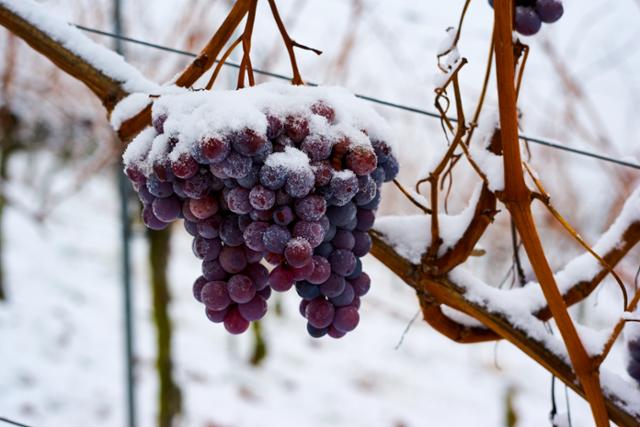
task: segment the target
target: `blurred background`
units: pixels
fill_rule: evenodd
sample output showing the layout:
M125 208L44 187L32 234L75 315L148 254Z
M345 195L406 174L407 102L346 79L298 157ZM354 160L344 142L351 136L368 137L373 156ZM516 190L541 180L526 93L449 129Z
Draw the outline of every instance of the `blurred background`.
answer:
M364 298L359 327L342 340L309 338L295 292L273 297L261 330L230 337L221 326L209 323L190 289L200 267L190 248L190 239L179 223L168 232L146 233L132 200L132 267L135 393L138 425L217 427L266 426L372 426L405 427L433 425L522 426L549 425L551 375L506 342L469 346L454 344L422 323L413 291L369 255L364 266L373 279L372 291ZM127 414L119 207L116 173L121 146L109 127L102 106L84 86L58 71L53 65L2 28L0 42L0 415L34 426L126 426ZM523 39L532 47L520 99L523 132L636 163L640 157L637 117L640 105L640 0L565 0L565 15L556 25L545 25L537 36ZM278 2L291 37L325 52L319 57L301 50L297 56L305 80L344 86L352 91L432 111L437 48L448 26L456 26L464 1L408 0L290 0ZM591 244L606 229L640 179L640 171L531 144L531 164L538 170L555 206ZM124 35L196 53L220 24L233 2L226 0L123 0ZM401 182L412 187L447 146L438 120L387 107L375 107L390 123L400 147ZM460 74L466 111L471 114L480 91L490 39L492 11L484 0L473 0L458 45L469 63ZM511 271L513 253L509 221L502 214L481 242L488 254L470 261L475 273L496 286L519 286ZM265 1L259 3L252 53L254 67L289 75L289 62ZM111 32L113 0L41 0L41 6L71 22ZM598 329L607 329L620 315L621 297L615 283L608 281L572 311L578 321ZM191 60L187 57L125 43L125 57L154 81L167 82ZM581 250L540 207L538 223L553 267L559 269ZM573 426L591 425L589 409L579 397L557 384L555 396L559 412L570 410ZM463 169L457 173L448 208L451 214L465 207L476 177ZM390 184L385 190L380 214L416 214L415 208ZM617 271L632 289L640 252L635 249ZM626 378L624 352L620 342L604 366ZM224 69L215 89L235 88L235 69ZM487 111L497 104L493 83L487 96ZM98 42L113 48L112 39L91 35ZM530 267L524 262L525 278L532 278Z

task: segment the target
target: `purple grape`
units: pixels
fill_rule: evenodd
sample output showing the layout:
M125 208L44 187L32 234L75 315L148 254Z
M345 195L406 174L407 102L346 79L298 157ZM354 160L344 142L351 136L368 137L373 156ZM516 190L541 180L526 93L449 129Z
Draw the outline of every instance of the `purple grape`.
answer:
M347 276L352 273L355 267L356 263L356 259L353 253L350 251L342 249L337 249L329 256L329 260L333 272L341 276Z
M193 293L194 297L198 302L202 302L202 300L201 293L204 286L207 282L207 280L204 276L199 276L195 281L192 288Z
M542 21L534 9L529 7L517 6L515 13L515 30L522 35L529 36L536 34L540 30ZM382 166L385 167L385 173L388 174L386 166L389 162Z
M249 191L241 187L237 187L230 190L226 193L225 198L229 210L235 213L240 214L247 214L253 209L249 201Z
M311 301L310 301L305 310L305 315L310 325L318 329L327 328L333 321L335 312L334 307L330 302L323 298L317 298Z
M252 168L252 162L250 158L235 152L231 152L227 158L222 162L223 167L222 169L225 174L229 177L238 179L244 177L250 173Z
M339 227L345 226L355 218L357 214L357 209L354 203L348 203L343 206L332 206L327 209L327 216L331 223Z
M254 263L248 265L246 269L242 272L245 274L253 281L258 291L264 289L268 284L269 272L266 267L258 263Z
M171 162L171 169L174 175L179 178L183 179L187 179L192 177L199 171L199 166L195 159L191 155L187 153L182 153L175 161Z
M339 295L330 299L331 303L336 307L341 307L351 305L355 297L355 293L354 289L352 285L346 282L343 292Z
M304 221L319 221L324 215L326 211L326 201L322 197L315 195L310 195L295 202L295 212L298 217Z
M296 290L299 296L306 300L313 300L321 295L319 286L312 284L306 281L303 281L296 283Z
M311 161L320 161L328 159L331 153L332 145L323 137L319 135L313 135L306 138L301 144L300 149L308 156Z
M295 281L293 276L293 272L287 268L281 265L279 265L273 269L269 275L269 286L275 291L280 292L284 292L289 290L293 285Z
M296 198L301 198L310 193L315 183L315 176L313 172L310 168L300 168L289 172L285 185L285 189L288 194Z
M353 233L345 230L337 230L335 236L331 242L334 248L341 249L352 250L356 242L356 240Z
M288 206L280 206L274 210L273 215L273 221L278 225L285 226L291 223L295 219L295 215L293 213L292 209Z
M289 265L295 268L299 268L304 266L311 262L313 251L312 247L306 239L298 237L289 240L286 245L284 252L285 259Z
M201 171L192 177L184 181L181 187L183 194L187 197L194 199L201 199L207 195L212 185L212 176L209 172Z
M223 219L218 213L208 218L197 223L196 228L198 235L208 239L219 237L219 232Z
M381 166L384 171L384 182L389 182L395 179L398 174L399 170L399 164L397 160L394 156L390 156L386 162Z
M367 274L363 272L357 278L350 280L355 292L358 297L366 295L369 291L371 282L370 278Z
M272 225L267 228L264 234L263 238L266 250L274 253L281 254L284 252L287 242L291 239L291 234L287 228L283 226L277 225Z
M375 221L375 212L372 210L362 209L358 209L357 214L357 224L356 228L360 231L368 231L372 228Z
M251 190L259 181L259 177L260 165L255 163L252 166L251 171L245 176L236 180L237 185L246 189Z
M281 254L279 254L271 252L267 252L264 257L265 261L270 264L274 266L276 266L280 264L284 261L284 256Z
M346 278L348 280L354 279L358 277L362 272L362 268L363 268L361 259L356 257L356 261L354 269Z
M166 198L158 198L153 201L152 205L152 210L154 215L160 220L167 223L171 222L175 220L180 216L181 212L181 203L179 199L175 196L171 196Z
M364 205L372 201L375 197L377 190L377 185L369 175L365 176L358 177L359 186L359 190L353 200L358 205Z
M243 236L243 232L240 230L237 216L226 216L223 220L219 230L220 238L226 245L231 246L237 246L241 245L244 241Z
M562 2L557 0L538 0L535 6L535 10L541 21L545 23L553 23L557 21L563 16L564 10Z
M294 224L293 230L293 237L301 237L307 240L313 248L317 247L322 243L324 236L324 231L322 225L318 222L299 221Z
M224 319L224 326L227 331L232 334L240 334L244 332L248 329L249 325L249 321L244 318L241 314L237 306L229 309L227 314Z
M299 308L300 314L304 317L306 317L306 312L305 314L306 308L307 306L310 301L304 300L304 299L300 301Z
M290 138L297 144L301 143L305 139L309 133L309 124L307 119L303 117L297 116L288 116L285 123L284 128L286 135Z
M267 115L266 120L267 118L267 129L266 133L268 138L271 140L278 138L284 131L284 127L282 121L278 117L271 115Z
M392 156L392 151L390 146L386 142L378 140L372 140L372 146L376 155L378 166L387 162L390 156Z
M242 131L234 134L232 140L232 147L239 153L246 156L253 156L259 153L267 142L265 138L259 135L254 130L246 129Z
M247 265L247 261L245 253L242 247L238 247L224 246L221 251L219 255L219 260L220 264L225 271L231 274L235 274L239 273L245 269Z
M329 256L334 250L333 246L329 243L325 242L316 248L314 252L315 254L324 258L328 258Z
M354 307L349 306L345 307L340 307L335 310L335 316L333 320L333 326L338 330L345 333L349 332L355 329L359 322L359 317L358 310Z
M372 242L370 237L368 233L360 231L354 231L353 233L354 241L354 245L352 249L353 252L356 257L362 257L369 253L372 246ZM342 249L348 249L347 247Z
M360 206L362 208L368 210L377 210L381 201L381 193L379 189L376 193L376 195L372 201L364 205Z
M384 170L380 164L374 171L373 171L371 175L370 175L373 181L375 182L377 187L379 187L382 185L386 178Z
M229 178L225 170L226 161L222 161L218 163L212 163L209 167L210 172L214 175L213 176L219 179L225 179Z
M168 182L162 182L158 180L156 176L152 176L147 179L146 185L147 189L151 195L160 198L165 198L171 196L173 193L173 185Z
M197 257L206 261L211 260L217 259L220 253L222 246L220 239L206 239L198 236L194 238L192 245L193 252Z
M266 250L266 247L264 243L264 234L269 226L269 224L265 222L253 222L243 231L243 236L245 244L252 250L261 252Z
M282 167L268 165L264 165L261 169L259 175L260 183L267 188L271 190L277 190L285 185L285 183L287 180L287 174L286 170Z
M307 279L307 281L313 284L318 285L322 284L328 280L331 274L331 269L329 261L324 257L316 255L312 256L313 268L314 266L313 272Z
M373 172L377 166L377 158L373 148L366 145L352 145L347 153L346 162L347 167L353 171L357 175L367 175Z
M250 321L254 321L259 320L264 317L267 311L267 303L265 299L259 295L256 295L251 301L238 305L239 312L246 320Z
M316 328L309 323L307 323L307 330L309 335L314 338L320 338L327 334L328 328Z
M227 276L227 272L223 269L218 260L211 260L203 261L202 266L202 272L204 277L209 281L214 281L225 280Z
M325 232L325 236L323 240L323 243L327 243L332 241L335 236L337 232L337 228L334 224L330 224L329 229Z
M244 251L245 251L245 255L249 264L252 264L260 262L263 259L264 255L264 251L255 251L249 248L245 245L243 245Z
M265 187L259 185L252 188L249 194L249 201L251 205L254 209L261 210L267 210L271 208L275 205L276 199L276 195L274 191L270 190Z
M162 159L159 159L153 162L152 168L155 175L159 181L164 182L173 182L176 178L172 171L171 163L167 157L163 157Z
M229 310L230 309L226 308L222 310L212 310L206 307L205 312L205 313L207 317L211 322L216 323L222 323L227 314Z
M319 102L314 103L310 108L313 113L320 116L326 118L329 123L333 124L335 120L335 110L322 101L317 101Z
M210 137L200 141L198 145L198 150L201 156L209 163L219 163L226 159L230 152L230 145L224 138Z
M142 211L142 217L143 221L147 228L158 231L166 229L170 223L164 222L157 218L153 212L151 207L147 205Z
M227 284L227 290L232 301L240 304L249 302L253 299L256 293L256 289L252 281L248 276L241 274L236 274L230 278Z
M189 210L193 215L193 216L199 220L206 219L216 214L220 208L218 201L215 197L211 196L206 196L201 199L189 199Z
M266 300L267 300L270 298L272 290L269 286L266 286L266 287L258 291L257 294Z
M337 206L343 206L350 202L352 198L356 195L359 189L358 186L358 180L355 174L347 170L334 173L330 184L330 189L332 193L332 198Z
M125 166L125 173L130 180L134 183L141 185L145 182L146 178L144 174L138 165L131 163Z
M337 297L345 290L346 282L344 278L336 274L331 273L329 277L325 282L320 285L320 290L323 295L329 298Z
M199 235L198 230L198 224L185 219L184 222L184 227L188 234L189 234L194 237L195 237ZM211 238L215 237L217 236L207 237L208 236L204 236L202 237Z
M311 164L314 174L316 187L320 187L329 185L331 181L333 174L333 169L328 161L322 161L320 162L314 162Z
M335 339L339 339L343 337L344 337L345 333L340 331L337 329L336 329L333 325L328 328L327 333L329 336Z
M291 268L291 270L293 275L294 281L307 280L313 273L314 269L314 265L311 261L305 265L301 267L295 268Z
M222 310L228 307L231 302L227 289L227 284L223 281L213 281L205 284L202 289L201 294L201 298L206 307L216 311Z
M145 180L144 185L140 185L137 191L138 196L140 200L143 204L150 205L153 201L155 198L149 191L146 185L146 181Z

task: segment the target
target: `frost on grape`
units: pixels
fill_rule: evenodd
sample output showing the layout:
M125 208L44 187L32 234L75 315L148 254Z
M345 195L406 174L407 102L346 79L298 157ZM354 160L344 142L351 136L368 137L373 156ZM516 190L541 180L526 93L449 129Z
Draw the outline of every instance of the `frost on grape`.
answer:
M399 167L386 125L370 106L342 89L297 87L280 84L266 84L237 91L200 91L164 95L154 100L151 125L131 142L123 156L125 170L144 205L143 220L149 228L164 229L177 218L183 218L186 231L194 237L192 248L195 256L202 260L202 276L195 278L193 289L195 299L204 304L206 317L214 323L223 323L229 333L238 334L265 315L271 290L282 292L294 288L301 298L301 313L307 320L307 330L311 336L340 338L355 328L359 322L360 299L368 292L370 283L359 259L371 249L371 239L367 233L373 224L383 182L394 180ZM147 99L142 95L123 100L117 110L117 121L144 106ZM274 266L270 273L265 264Z

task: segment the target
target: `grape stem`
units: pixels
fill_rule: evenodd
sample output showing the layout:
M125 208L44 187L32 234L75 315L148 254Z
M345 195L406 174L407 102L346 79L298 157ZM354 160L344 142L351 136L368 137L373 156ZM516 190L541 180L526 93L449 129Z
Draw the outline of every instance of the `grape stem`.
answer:
M318 55L322 55L322 51L298 43L290 37L282 20L276 5L275 0L268 0L272 14L283 40L288 53L292 68L293 75L292 84L297 85L303 85L304 81L301 77L297 63L294 48L298 48L311 51Z
M243 49L243 57L240 66L238 77L237 89L245 88L245 75L248 74L249 83L250 87L255 85L255 80L250 57L251 41L255 20L257 4L257 0L250 0L251 2L249 8L245 29L241 37Z

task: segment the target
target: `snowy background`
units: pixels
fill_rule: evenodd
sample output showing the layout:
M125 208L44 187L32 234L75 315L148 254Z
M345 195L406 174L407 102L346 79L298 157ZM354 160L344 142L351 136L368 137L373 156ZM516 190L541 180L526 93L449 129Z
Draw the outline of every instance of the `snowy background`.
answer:
M1 73L15 66L12 84L3 83L0 104L10 105L32 128L44 121L50 130L48 148L17 153L10 162L10 179L3 185L9 204L3 223L7 300L0 305L0 414L34 426L122 426L125 416L122 316L119 259L118 201L111 166L115 145L100 106L86 89L61 74L22 43L9 40L4 29L0 33L0 57L16 57L15 63L1 62ZM510 400L521 427L548 425L551 376L507 342L468 346L452 343L417 319L398 345L418 306L412 291L371 256L365 259L365 270L374 278L371 293L363 299L362 320L357 330L341 340L313 340L307 336L294 293L282 297L283 315L268 314L264 324L269 356L258 369L248 364L251 336L229 337L219 325L209 324L191 293L191 284L199 269L186 234L179 225L174 234L170 272L173 301L175 375L183 392L184 410L180 425L202 427L279 426L504 426ZM532 50L521 96L524 132L636 162L640 154L636 116L640 102L639 1L565 1L565 17L530 40ZM279 1L290 32L296 40L325 51L320 57L302 51L298 55L304 79L343 85L354 91L431 110L436 48L447 27L456 24L463 1L407 0L398 3L379 0ZM639 181L640 173L532 145L532 159L556 205L590 243L611 222L622 201ZM230 7L227 1L179 0L125 0L126 35L196 52ZM137 392L140 426L153 426L156 410L155 345L148 288L147 253L141 224L135 224L134 263ZM410 186L446 145L438 123L429 118L376 106L389 121L400 143L401 181ZM475 0L470 7L459 48L469 62L461 76L468 111L472 111L481 83L490 34L490 9L483 0ZM260 5L253 45L253 66L288 74L288 62L265 3ZM508 270L511 250L507 223L502 217L482 243L492 254L472 262L477 274L497 284ZM106 0L47 0L43 6L73 22L109 30L110 3ZM609 282L573 312L580 321L602 330L616 320L622 303L615 286ZM127 58L155 81L166 81L186 64L189 59L127 44ZM580 250L540 210L543 239L554 247L550 261L557 269ZM392 187L387 187L381 213L415 213ZM573 426L591 426L590 412L582 399L569 392ZM452 210L461 209L470 193L469 174L459 176L459 193L451 201ZM623 346L617 345L605 366L625 376ZM627 283L632 283L639 254L636 250L618 270ZM232 86L236 73L227 70L216 87ZM555 391L560 412L567 411L563 385ZM84 123L70 135L68 122ZM487 104L496 102L491 92ZM109 39L95 39L110 46Z

